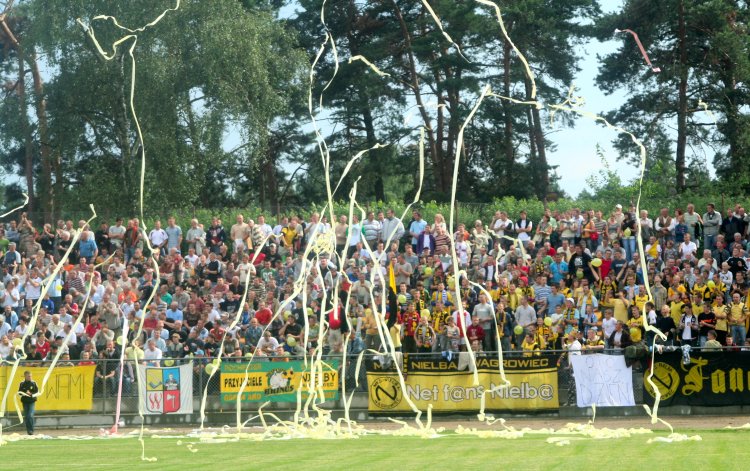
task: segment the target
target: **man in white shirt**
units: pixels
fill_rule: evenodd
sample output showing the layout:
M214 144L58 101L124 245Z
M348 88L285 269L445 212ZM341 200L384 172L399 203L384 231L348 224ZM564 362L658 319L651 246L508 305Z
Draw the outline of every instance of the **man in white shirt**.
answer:
M162 358L162 349L157 348L155 339L148 339L147 347L144 353L144 359L148 366L156 367L160 367L160 361Z
M126 230L122 223L123 223L122 218L117 218L116 222L114 226L110 226L108 230L109 241L112 246L112 251L121 250L124 238L124 235Z
M266 223L265 218L262 214L258 218L258 220L256 225L260 231L263 237L265 238L271 235L273 231L272 227L268 224Z
M161 223L158 219L155 223L154 228L150 231L149 235L149 239L154 249L160 251L162 255L166 255L166 245L168 241L168 237L167 233L161 228Z

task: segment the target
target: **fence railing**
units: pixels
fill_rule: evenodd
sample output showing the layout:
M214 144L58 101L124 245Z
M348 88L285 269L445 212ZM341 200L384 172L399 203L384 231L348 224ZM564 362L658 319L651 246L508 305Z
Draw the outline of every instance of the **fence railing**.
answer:
M134 360L126 360L121 370L119 359L67 360L57 363L54 370L60 372L73 367L91 365L96 366L93 384L89 385L93 392L93 407L86 413L101 414L114 414L117 406L120 378L122 374L122 392L120 398L121 411L125 414L137 414L139 405L138 377ZM460 352L399 353L395 358L383 353L364 352L359 377L355 376L360 353L349 353L345 358L341 354L321 357L326 362L338 358L341 369L339 377L339 387L343 385L348 392L355 391L367 393L366 373L376 361L379 371L409 371L408 363L425 360L458 361ZM217 368L212 376L214 358L165 358L158 362L142 363L157 366L168 367L192 364L193 378L193 397L207 396L206 411L215 411L232 409L219 400L221 389L221 371ZM502 353L503 359L533 358L539 354L557 361L550 362L550 366L557 364L558 375L568 375L567 350L546 350L534 352L512 350ZM722 351L727 355L747 351L736 347L726 347L722 349L703 349L696 347L687 351L681 347L665 346L664 351L682 351L687 366L691 355ZM650 354L643 352L640 358L626 358L630 362L635 362L633 370L634 388L642 389L642 376L649 366ZM276 357L254 357L253 362L270 362L305 361L303 356L280 356ZM49 368L50 362L21 361L17 370L23 371L28 368ZM612 355L624 355L623 349L582 350L579 354L601 353ZM232 356L222 358L222 363L249 363L249 358ZM499 359L498 352L474 352L477 359ZM57 411L39 411L40 414L65 415L79 415L83 412ZM562 381L558 385L560 397L564 397L569 386L568 380ZM638 404L642 402L642 394L638 390L636 396ZM463 368L469 368L471 363L464 362ZM6 382L7 386L13 388L15 384ZM35 380L41 385L41 377ZM6 362L4 368L10 368Z

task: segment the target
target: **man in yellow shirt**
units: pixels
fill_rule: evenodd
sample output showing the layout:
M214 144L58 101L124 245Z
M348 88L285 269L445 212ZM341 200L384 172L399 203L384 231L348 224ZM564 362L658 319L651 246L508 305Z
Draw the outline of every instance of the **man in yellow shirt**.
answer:
M729 331L728 322L727 306L724 303L724 297L721 295L715 297L715 301L712 309L716 317L716 321L715 330L717 334L717 339L722 345L726 345L727 336Z
M532 329L527 333L525 338L522 344L523 356L526 357L530 357L533 355L540 356L540 347L536 340Z
M438 301L433 309L431 316L433 329L436 335L436 340L433 345L433 351L443 351L447 350L447 338L445 334L445 329L448 324L448 319L453 317L451 311L443 305L442 301Z
M727 307L728 322L734 344L742 346L745 342L746 332L746 328L745 324L747 319L748 309L741 301L740 294L735 292L732 296L732 302Z
M670 317L675 321L675 325L679 325L682 315L682 306L688 303L687 295L683 294L677 301L673 301L670 305Z
M624 290L618 293L618 297L612 300L614 313L614 318L618 321L626 323L628 319L628 310L630 303L627 298L627 294Z

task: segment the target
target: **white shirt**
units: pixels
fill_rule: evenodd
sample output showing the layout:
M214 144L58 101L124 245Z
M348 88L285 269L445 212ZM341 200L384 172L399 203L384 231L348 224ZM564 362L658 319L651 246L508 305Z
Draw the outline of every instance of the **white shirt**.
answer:
M684 328L682 334L682 339L687 340L692 340L692 327L691 329L692 324L697 322L696 318L692 315L684 315L680 323L684 323Z
M605 337L605 338L609 338L615 330L616 325L618 321L613 317L608 319L605 317L602 321L602 327Z
M146 348L144 352L144 359L148 362L153 366L158 366L159 362L162 358L162 352L159 348L155 348L152 351L150 348Z
M149 238L153 246L159 246L165 242L168 238L166 232L162 229L154 229L149 233Z
M41 295L41 287L42 279L38 277L27 281L26 286L26 299L37 300ZM37 286L32 285L31 282L39 283L39 285Z
M12 344L4 345L0 343L0 359L5 359L10 355L12 347Z
M4 308L8 306L14 307L18 307L18 300L20 296L18 289L14 287L12 290L5 290L4 295L2 306ZM16 298L14 299L11 298Z
M682 259L687 259L692 257L693 253L697 251L697 247L695 242L691 241L687 243L684 242L680 244L680 248L681 254Z
M569 357L568 360L570 365L572 366L572 361L570 357L574 355L581 355L582 345L576 338L573 342L566 347L569 353Z

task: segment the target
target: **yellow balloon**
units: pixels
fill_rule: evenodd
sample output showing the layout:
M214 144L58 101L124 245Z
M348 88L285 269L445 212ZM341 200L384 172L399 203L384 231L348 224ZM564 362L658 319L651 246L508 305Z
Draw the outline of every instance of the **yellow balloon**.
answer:
M174 361L173 359L168 359L164 361L164 365L168 367L169 367L173 366L175 362Z
M550 317L546 317L544 320L544 325L548 327L550 327L553 323L551 318Z
M22 346L22 339L20 338L14 338L12 341L12 345L17 348Z
M116 339L116 344L122 346L123 344L123 338L120 336L119 335Z
M212 363L208 363L210 364L206 364L204 368L206 373L210 375L214 373L216 371L217 367Z
M427 276L432 276L433 272L433 269L430 267L425 267L424 270L424 275Z
M630 228L626 228L623 232L623 235L626 237L630 237L632 233L631 229Z
M296 338L290 335L290 336L287 337L286 342L290 347L294 347L297 345L297 341Z
M602 265L602 261L599 257L593 259L592 258L591 265L595 267L599 267Z
M716 287L715 282L713 280L709 280L707 283L708 288L712 290Z
M407 302L407 298L405 295L401 294L400 296L399 294L397 300L399 304L406 304Z

